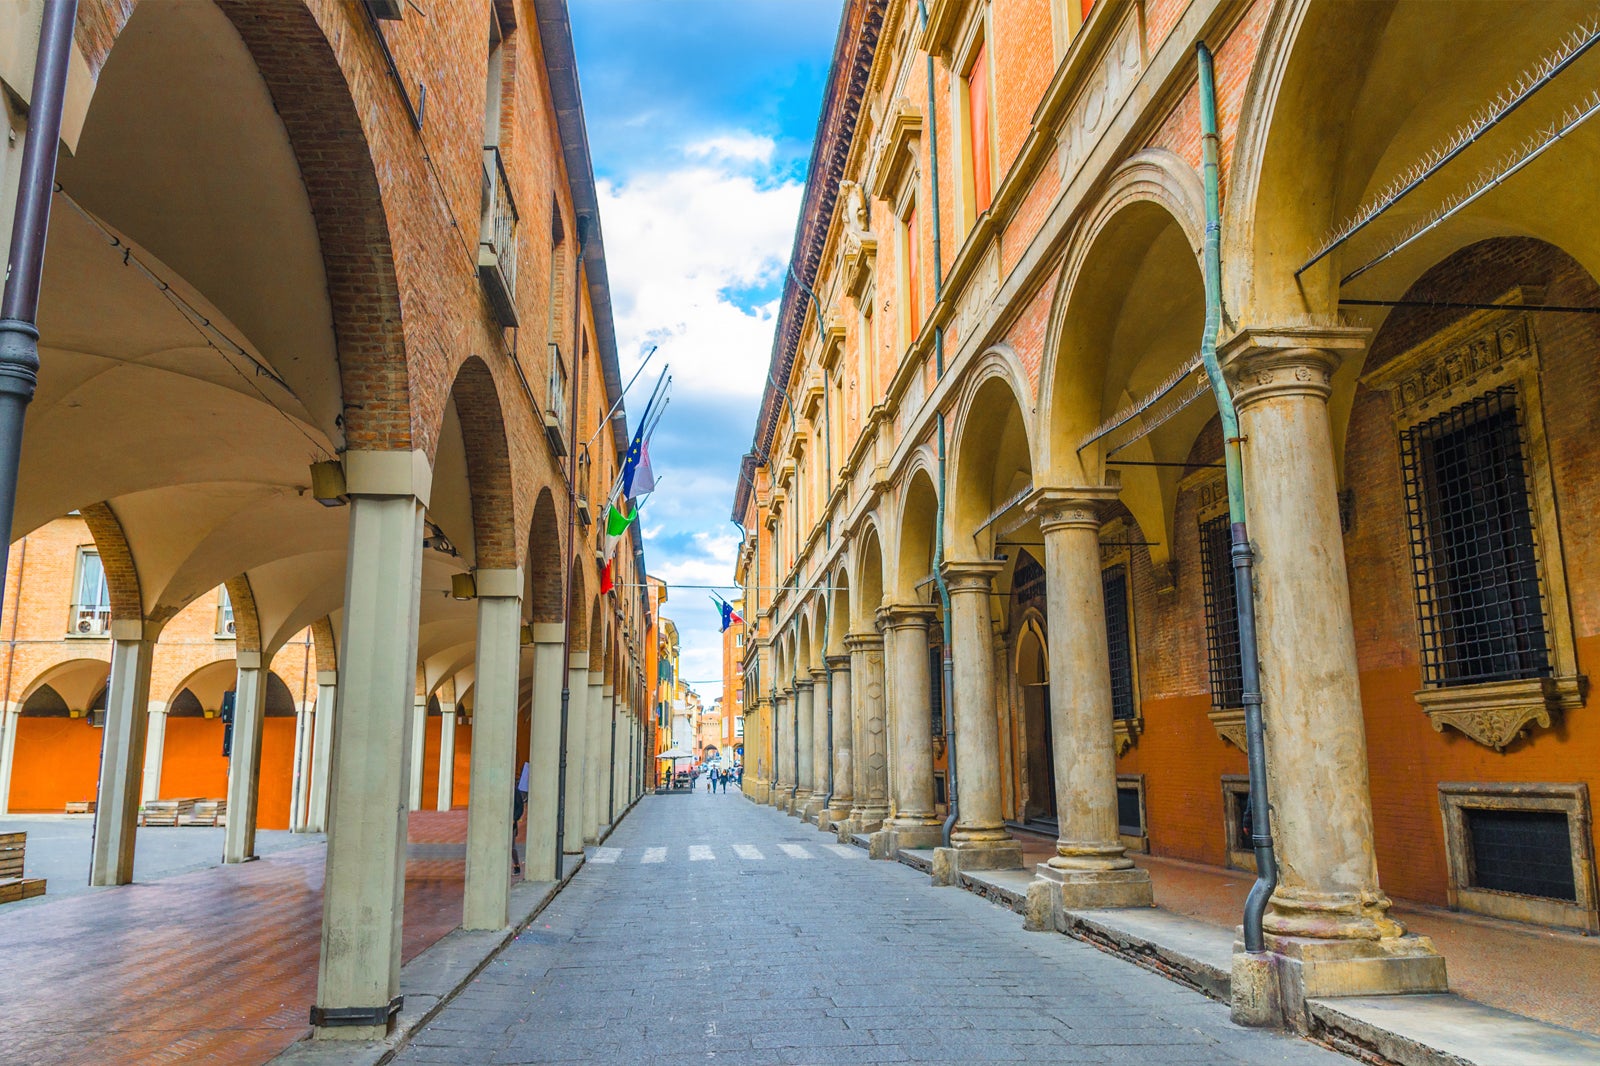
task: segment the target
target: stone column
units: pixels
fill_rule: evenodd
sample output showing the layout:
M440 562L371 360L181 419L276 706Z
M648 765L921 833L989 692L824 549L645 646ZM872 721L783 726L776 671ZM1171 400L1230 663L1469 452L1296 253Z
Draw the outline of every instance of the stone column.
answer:
M814 727L813 684L808 673L801 673L795 683L795 697L793 703L796 769L794 800L790 809L790 814L803 817L810 802L815 771L813 763L814 755L813 733Z
M311 832L325 832L327 823L327 808L331 785L330 775L333 764L333 739L335 731L335 706L337 699L337 670L317 671L318 696L314 723L312 784L308 828Z
M557 845L555 837L560 755L560 715L563 629L560 623L535 623L533 627L534 644L529 764L529 789L524 867L526 879L532 881L554 881Z
M873 843L873 851L884 853L879 857L892 857L898 848L933 848L942 841L942 823L935 813L928 630L938 611L932 606L911 603L882 609L886 629L892 631L892 674L891 693L894 749L892 753L894 813Z
M134 848L148 718L148 694L156 628L136 619L112 622L112 652L91 859L90 884L95 886L129 884L133 876Z
M565 754L565 794L563 798L563 853L569 855L582 856L585 819L584 810L584 780L588 727L588 652L573 652L569 654L567 683L568 695L567 741Z
M168 710L167 705L159 701L152 701L149 706L145 748L145 755L141 791L141 802L147 803L159 799L164 747L164 736Z
M831 723L829 678L825 666L811 671L812 689L812 793L806 806L805 819L821 825L821 814L828 802L831 755L830 735Z
M523 585L521 569L480 569L475 572L478 624L475 658L474 730L467 825L467 841L462 929L497 930L509 925L509 889L511 872L513 795L518 769L516 751L520 661L520 597Z
M227 822L224 839L223 863L237 863L255 859L254 848L259 792L261 753L264 730L266 684L269 671L262 653L245 651L236 653L238 668L227 789Z
M436 794L436 810L447 811L452 809L454 785L453 772L455 759L456 719L456 706L453 700L440 702L441 715L439 766Z
M833 778L831 791L826 804L827 826L819 824L819 828L833 829L834 825L848 820L854 797L852 753L853 748L849 654L834 654L826 658L830 688L829 706L831 715L833 744L832 755Z
M422 480L416 457L409 453L347 453L346 464L352 492L339 683L337 687L318 987L313 1021L321 1038L380 1039L389 1031L398 1005L407 819L407 766L415 691L423 516L427 501L403 491Z
M603 823L604 801L602 769L608 755L606 738L610 717L609 708L610 698L601 672L591 670L588 679L585 760L581 773L584 779L584 844L597 844Z
M791 767L793 749L790 736L787 692L780 690L773 697L773 705L775 744L775 783L771 799L772 804L782 809L787 805L792 794L793 773Z
M408 754L408 809L415 812L422 809L426 739L426 728L428 695L424 690L415 694L412 711L411 744Z
M0 814L9 813L9 794L15 755L16 735L20 719L21 703L9 702L0 707Z
M309 815L309 781L311 772L314 701L305 701L297 704L294 750L291 777L291 797L290 828L292 832L306 832ZM147 740L147 767L148 763L148 744Z
M848 634L846 641L852 660L851 694L858 727L854 740L860 771L854 783L855 797L850 819L855 833L871 833L879 830L888 814L889 799L883 645L882 635L875 631Z
M601 792L600 799L603 816L602 826L615 825L617 811L615 782L619 750L617 743L617 735L620 714L619 697L612 686L606 686L610 690L606 698L608 717L605 727L607 753L599 768L601 775Z
M1300 328L1277 331L1245 331L1229 342L1224 362L1239 414L1249 536L1256 549L1256 606L1270 798L1281 876L1265 919L1270 948L1291 960L1341 960L1337 965L1304 966L1302 982L1283 981L1306 996L1443 989L1445 964L1425 938L1409 937L1388 914L1389 902L1379 886L1375 860L1367 758L1348 583L1336 495L1337 477L1327 405L1334 371L1344 351L1357 352L1365 345L1365 330Z
M1087 487L1039 492L1031 504L1042 530L1045 549L1051 729L1059 830L1056 855L1036 869L1052 908L1079 909L1153 905L1149 873L1134 866L1119 839L1112 696L1099 539L1102 505L1118 495L1115 487Z
M992 580L1004 564L998 561L984 560L944 563L943 574L951 600L951 633L946 636L952 642L958 820L951 835L952 847L936 849L934 876L936 883L953 884L960 869L1003 869L1021 867L1021 848L1004 829L995 700L994 647L990 601Z

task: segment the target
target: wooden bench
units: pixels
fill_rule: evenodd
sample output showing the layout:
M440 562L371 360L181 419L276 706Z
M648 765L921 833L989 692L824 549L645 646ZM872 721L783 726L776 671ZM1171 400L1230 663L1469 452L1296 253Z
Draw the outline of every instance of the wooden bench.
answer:
M92 814L95 810L95 801L89 800L82 801L70 801L65 804L65 814Z

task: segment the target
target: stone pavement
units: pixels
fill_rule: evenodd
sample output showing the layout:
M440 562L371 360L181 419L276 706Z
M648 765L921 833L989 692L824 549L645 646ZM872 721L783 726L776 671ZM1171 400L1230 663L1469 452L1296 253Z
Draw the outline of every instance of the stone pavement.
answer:
M505 1064L566 1062L785 1064L898 1062L1345 1063L1352 1061L1297 1037L1234 1027L1220 1004L1070 938L1024 933L1012 914L962 890L930 888L927 878L898 863L871 863L862 850L838 846L814 828L732 794L645 798L544 913L404 1047L394 1061L404 1064Z

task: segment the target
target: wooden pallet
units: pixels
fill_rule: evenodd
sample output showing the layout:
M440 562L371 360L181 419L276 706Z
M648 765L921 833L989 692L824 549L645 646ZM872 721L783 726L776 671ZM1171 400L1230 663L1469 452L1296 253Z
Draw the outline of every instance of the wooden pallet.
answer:
M174 826L182 824L181 819L190 815L197 801L191 798L149 801L140 807L140 823L145 826Z
M0 833L0 880L17 879L23 878L26 841L27 832Z
M226 811L227 803L225 799L202 799L194 801L192 810L188 815L180 815L177 825L220 826L226 825Z
M9 878L0 880L0 904L18 901L44 895L46 888L46 880L41 878Z
M65 804L65 813L70 814L92 814L95 810L95 801L89 800L83 801L70 801Z

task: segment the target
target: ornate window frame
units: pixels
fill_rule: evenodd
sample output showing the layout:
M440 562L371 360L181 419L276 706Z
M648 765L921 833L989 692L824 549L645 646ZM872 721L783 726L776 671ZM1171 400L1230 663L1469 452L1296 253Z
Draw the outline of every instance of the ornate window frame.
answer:
M1590 933L1600 932L1600 895L1596 889L1591 813L1586 783L1511 783L1441 782L1438 787L1444 830L1448 878L1448 906L1453 910L1465 910L1496 917L1545 925L1580 929ZM1474 887L1470 837L1465 814L1467 810L1492 810L1560 811L1567 816L1577 902L1571 902Z
M1148 854L1149 843L1148 811L1146 801L1145 774L1117 774L1116 786L1119 793L1131 789L1137 792L1139 811L1139 834L1131 834L1124 831L1127 827L1121 825L1119 820L1119 842L1128 850Z
M1471 312L1361 378L1362 385L1390 393L1395 436L1457 404L1502 385L1515 384L1523 422L1533 524L1548 635L1551 677L1421 688L1413 694L1437 732L1449 725L1484 746L1502 750L1535 727L1550 728L1561 712L1585 705L1587 682L1577 663L1559 519L1543 413L1540 354L1533 314L1521 306L1543 302L1543 288L1518 285L1494 301L1502 307Z
M1253 849L1249 841L1240 839L1236 813L1239 804L1247 803L1249 796L1249 783L1247 775L1225 774L1220 779L1223 804L1223 826L1227 867L1257 873L1257 866Z
M1194 492L1196 505L1194 519L1196 534L1204 524L1227 512L1228 505L1225 473L1221 470L1208 467L1187 476L1180 481L1179 492ZM1220 739L1242 751L1246 751L1245 715L1242 707L1223 707L1214 702L1207 715ZM1208 694L1212 691L1209 679L1211 624L1209 615L1202 617L1206 644L1208 673ZM1203 580L1204 560L1196 555L1194 580ZM1204 552L1203 544L1197 551Z

